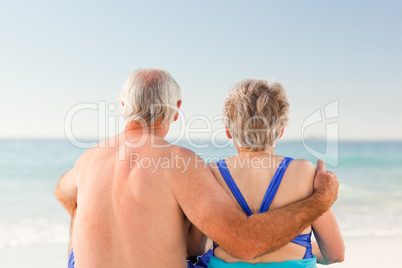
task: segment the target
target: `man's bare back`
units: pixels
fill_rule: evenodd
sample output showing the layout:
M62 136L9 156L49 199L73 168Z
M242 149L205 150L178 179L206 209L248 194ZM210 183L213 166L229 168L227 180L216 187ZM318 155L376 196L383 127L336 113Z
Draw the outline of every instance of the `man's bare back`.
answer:
M170 146L166 148L155 148L149 145L150 140L140 148L134 149L126 147L126 138L122 135L119 139L119 145L112 147L107 146L108 140L97 146L102 148L94 148L88 151L82 156L77 165L78 200L79 208L76 216L73 237L73 244L77 267L151 267L150 262L157 263L162 267L186 267L186 237L189 225L172 192L170 181L172 177L179 176L185 165L170 163L169 169L159 168L154 168L154 164L160 159L164 161L179 153L181 158L185 158L184 149L174 146ZM168 142L156 137L155 144L167 146ZM125 160L119 160L119 151L125 151Z

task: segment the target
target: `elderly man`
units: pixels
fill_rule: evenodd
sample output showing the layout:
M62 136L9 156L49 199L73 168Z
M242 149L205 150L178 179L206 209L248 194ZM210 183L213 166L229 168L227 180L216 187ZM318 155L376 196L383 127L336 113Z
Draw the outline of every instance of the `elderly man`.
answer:
M315 180L315 192L310 198L280 209L249 217L239 210L226 192L218 183L204 162L193 152L187 149L169 144L164 139L172 122L178 119L178 110L181 105L181 94L179 86L168 72L160 69L142 69L134 72L126 81L121 92L123 115L128 121L124 132L86 151L77 161L73 169L69 170L60 180L56 189L55 196L75 219L70 259L78 268L123 267L162 267L183 268L188 266L186 259L187 241L191 240L191 223L232 255L244 259L251 259L262 254L276 250L290 241L328 209L336 199L339 185L335 174L326 171L323 163L319 161L319 168ZM154 164L164 162L158 166Z

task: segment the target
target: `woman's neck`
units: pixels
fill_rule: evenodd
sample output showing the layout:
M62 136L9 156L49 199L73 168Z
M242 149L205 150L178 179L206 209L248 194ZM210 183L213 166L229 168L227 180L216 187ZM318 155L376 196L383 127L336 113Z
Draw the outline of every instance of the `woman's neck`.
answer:
M271 148L266 148L257 150L255 151L251 151L250 148L236 148L238 152L239 155L255 155L268 154L273 155L274 153L274 147L269 147Z

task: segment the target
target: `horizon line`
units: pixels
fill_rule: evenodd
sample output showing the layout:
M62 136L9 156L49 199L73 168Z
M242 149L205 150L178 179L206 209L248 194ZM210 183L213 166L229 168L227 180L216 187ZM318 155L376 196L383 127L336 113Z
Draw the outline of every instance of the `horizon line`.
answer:
M390 142L402 142L402 139L386 138L346 138L335 140L333 139L327 140L320 138L306 138L305 141L336 142L336 141L343 142L385 142L383 141ZM0 137L0 140L43 140L63 140L68 141L67 137ZM95 137L78 137L79 140L84 141L97 141L99 142L105 140L105 138L99 139ZM301 141L301 139L293 138L289 138L287 139L283 139L278 141L278 143L285 142L290 142ZM191 140L203 141L210 140L207 138L194 138ZM227 139L215 139L218 141L227 141ZM168 141L175 140L175 139L164 138ZM186 141L186 139L184 138L177 141Z

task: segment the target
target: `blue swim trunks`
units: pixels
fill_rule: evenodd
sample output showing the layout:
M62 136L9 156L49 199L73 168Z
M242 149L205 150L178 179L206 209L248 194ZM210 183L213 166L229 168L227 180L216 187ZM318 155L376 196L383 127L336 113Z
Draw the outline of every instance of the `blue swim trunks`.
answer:
M208 252L201 256L198 256L197 258L197 262L195 263L194 264L189 261L187 261L188 265L188 268L207 268L211 257L213 256L213 250L209 250Z
M209 260L213 254L213 251L211 250L210 249L207 253L201 256L197 257L197 262L194 264L189 261L187 261L188 265L188 268L207 268L208 266ZM74 268L75 266L75 261L73 249L72 248L69 255L68 266L67 268Z
M68 268L74 268L75 266L75 261L73 249L71 249L69 256L68 264Z

